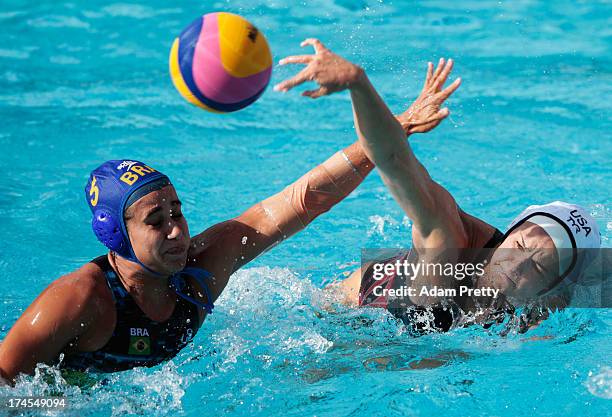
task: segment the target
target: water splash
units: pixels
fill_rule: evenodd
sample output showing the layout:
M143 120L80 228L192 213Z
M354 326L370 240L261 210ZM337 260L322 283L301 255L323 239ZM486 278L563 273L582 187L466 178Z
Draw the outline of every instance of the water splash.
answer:
M589 372L587 382L586 380L585 384L588 390L594 396L606 399L612 399L612 368L608 366L604 366L596 372Z

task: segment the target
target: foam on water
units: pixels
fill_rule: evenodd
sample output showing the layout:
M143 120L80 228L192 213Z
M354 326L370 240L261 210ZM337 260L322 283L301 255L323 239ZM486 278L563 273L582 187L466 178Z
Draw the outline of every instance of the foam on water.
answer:
M497 368L516 367L519 360L539 369L543 384L558 377L559 369L554 363L543 361L542 354L565 355L568 344L580 345L580 350L590 350L593 360L601 354L588 346L594 335L606 335L606 324L598 321L591 310L572 309L554 314L534 331L524 334L517 332L510 319L485 331L479 326L456 329L445 335L434 334L416 338L408 336L403 325L381 309L354 309L335 304L333 293L319 289L307 279L285 268L260 267L242 270L235 274L215 310L189 347L168 363L149 369L140 368L110 375L64 375L55 367L39 365L34 376L21 376L13 388L0 388L0 395L66 395L71 403L67 415L166 415L170 413L197 415L205 403L208 412L241 414L256 413L276 414L288 407L300 415L318 413L320 404L333 402L335 410L357 409L352 395L344 395L356 389L352 381L359 380L381 392L375 399L386 404L397 395L414 394L414 402L404 403L415 407L422 401L430 403L443 395L458 401L485 395L489 388L485 375ZM610 370L604 367L587 375L577 384L597 398L609 398ZM511 392L518 393L530 383L516 374ZM383 408L381 404L374 406L360 399L361 411ZM401 390L389 382L389 377L401 384Z
M598 397L608 399L612 399L612 370L609 366L604 366L594 372L589 372L587 381L585 383L590 393Z

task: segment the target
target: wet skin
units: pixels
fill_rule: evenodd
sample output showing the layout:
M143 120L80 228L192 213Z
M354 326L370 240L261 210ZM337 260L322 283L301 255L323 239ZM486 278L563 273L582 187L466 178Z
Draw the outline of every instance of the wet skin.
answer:
M485 273L477 282L475 286L479 287L486 286L498 289L507 297L524 302L536 299L539 293L549 287L558 276L559 262L558 255L552 240L542 227L526 221L508 235L501 244L497 247L485 269Z
M169 185L159 190L150 193L138 200L125 211L126 226L131 243L136 256L139 260L153 270L162 274L170 275L185 268L190 241L188 224L181 211L181 203L173 186Z

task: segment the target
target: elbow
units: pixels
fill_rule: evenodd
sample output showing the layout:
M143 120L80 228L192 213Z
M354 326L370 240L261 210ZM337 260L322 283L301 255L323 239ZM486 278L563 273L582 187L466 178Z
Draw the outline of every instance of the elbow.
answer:
M402 149L396 149L377 155L375 163L376 167L389 179L408 179L411 181L416 181L420 179L424 179L416 169L419 163L411 154ZM421 191L427 191L426 187Z
M367 147L367 144L364 148L367 158L382 172L387 173L391 173L397 170L401 165L402 158L397 150L391 149L372 149Z
M305 227L318 217L327 212L336 204L341 200L335 193L307 186L300 198L293 201L293 208L301 220Z
M384 159L381 163L388 168L400 171L407 163L409 163L407 154L398 149L395 149L384 155Z
M10 363L5 362L5 357L0 360L0 387L5 386L14 386L14 378L17 372L13 368L12 371Z

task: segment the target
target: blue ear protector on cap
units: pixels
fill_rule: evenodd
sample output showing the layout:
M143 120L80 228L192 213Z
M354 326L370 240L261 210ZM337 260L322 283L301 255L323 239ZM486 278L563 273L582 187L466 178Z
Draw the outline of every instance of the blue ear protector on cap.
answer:
M125 240L120 229L120 225L108 210L105 209L95 210L92 220L92 226L94 233L100 242L102 243L111 250L117 253L125 252Z

